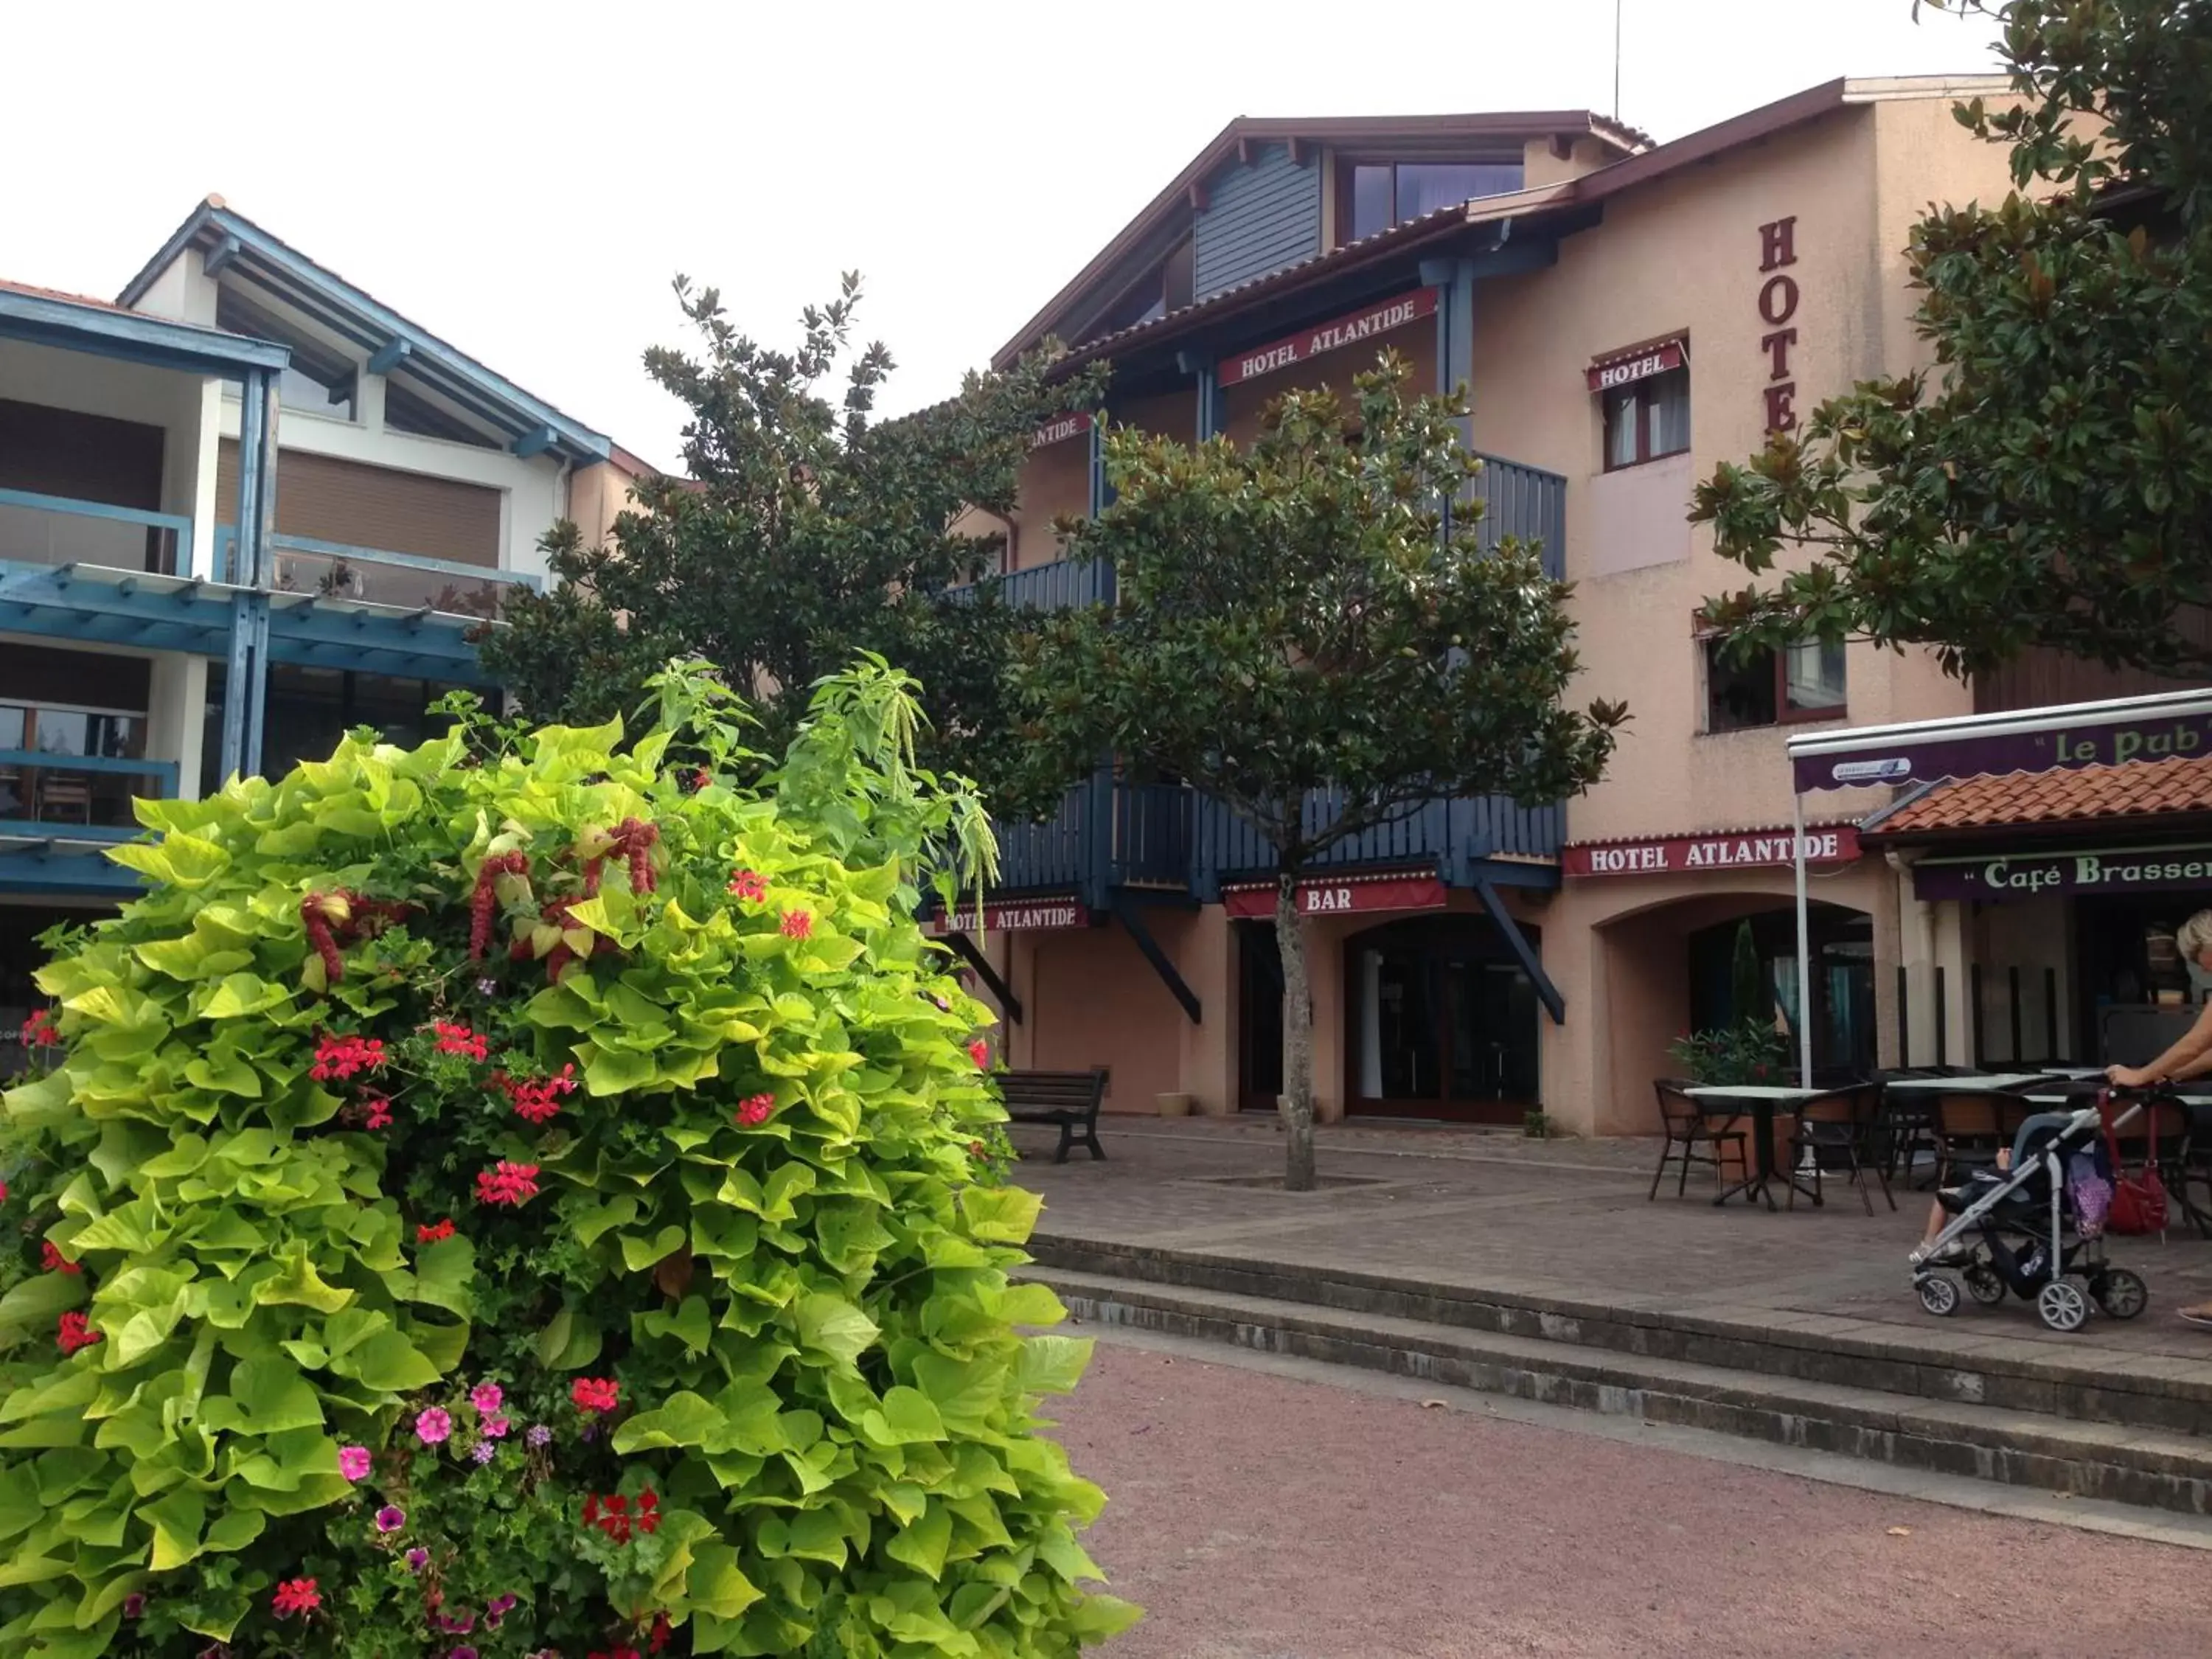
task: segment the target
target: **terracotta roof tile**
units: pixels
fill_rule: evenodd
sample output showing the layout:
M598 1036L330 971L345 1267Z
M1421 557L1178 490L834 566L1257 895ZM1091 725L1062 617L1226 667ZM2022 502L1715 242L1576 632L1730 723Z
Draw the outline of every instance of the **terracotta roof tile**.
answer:
M1881 836L2030 824L2042 825L2212 811L2212 757L2133 762L2059 771L1981 775L1945 782L1865 824L1867 833Z

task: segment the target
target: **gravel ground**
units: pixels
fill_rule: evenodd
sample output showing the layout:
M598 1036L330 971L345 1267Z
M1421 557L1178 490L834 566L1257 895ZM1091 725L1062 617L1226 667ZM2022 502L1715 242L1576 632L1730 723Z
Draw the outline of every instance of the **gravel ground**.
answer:
M1086 1543L1122 1595L1146 1607L1146 1620L1101 1651L1109 1659L1488 1659L1492 1656L2203 1656L2212 1650L2212 1554L1896 1498L1375 1395L1102 1342L1079 1393L1054 1405L1074 1466L1111 1495Z

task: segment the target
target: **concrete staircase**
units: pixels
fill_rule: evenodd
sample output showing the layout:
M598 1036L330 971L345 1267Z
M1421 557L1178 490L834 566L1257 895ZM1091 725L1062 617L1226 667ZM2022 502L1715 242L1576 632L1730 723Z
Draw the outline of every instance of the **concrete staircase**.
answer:
M2212 1516L2212 1365L2129 1355L2124 1366L2094 1346L2094 1323L2075 1339L2014 1340L2037 1328L2028 1306L1918 1327L1785 1313L1737 1317L1667 1310L1650 1298L1575 1301L1152 1248L1039 1235L1026 1276L1052 1285L1079 1322L1114 1324L1365 1368L1499 1395L2191 1516Z

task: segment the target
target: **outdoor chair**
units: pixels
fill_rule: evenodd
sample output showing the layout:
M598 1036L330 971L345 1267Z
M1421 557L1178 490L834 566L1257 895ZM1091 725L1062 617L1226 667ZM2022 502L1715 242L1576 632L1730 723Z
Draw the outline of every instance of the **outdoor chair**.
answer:
M2007 1104L2019 1104L1989 1092L1933 1092L1929 1109L1936 1154L1936 1185L1942 1188L1956 1184L1955 1177L1974 1170L1993 1168L1999 1146L2010 1145L2005 1122Z
M1731 1107L1711 1111L1684 1091L1688 1085L1681 1079L1655 1079L1655 1087L1665 1139L1647 1200L1653 1201L1669 1163L1680 1163L1677 1197L1684 1195L1692 1164L1709 1164L1715 1171L1717 1188L1723 1184L1723 1163L1732 1153L1742 1179L1749 1180L1747 1135L1736 1127L1741 1114Z
M1914 1165L1923 1153L1929 1158L1931 1176L1941 1158L1941 1148L1935 1129L1932 1097L1918 1090L1890 1090L1877 1084L1879 1093L1875 1127L1871 1139L1871 1150L1882 1162L1885 1182L1895 1181L1911 1184Z
M1838 1089L1812 1097L1798 1106L1788 1153L1792 1172L1809 1165L1816 1202L1822 1201L1826 1170L1835 1169L1845 1171L1849 1181L1857 1182L1867 1215L1874 1214L1864 1176L1870 1172L1880 1181L1891 1211L1897 1209L1882 1160L1874 1154L1874 1139L1882 1098L1880 1085L1865 1085ZM1791 1180L1787 1204L1793 1208L1798 1186Z

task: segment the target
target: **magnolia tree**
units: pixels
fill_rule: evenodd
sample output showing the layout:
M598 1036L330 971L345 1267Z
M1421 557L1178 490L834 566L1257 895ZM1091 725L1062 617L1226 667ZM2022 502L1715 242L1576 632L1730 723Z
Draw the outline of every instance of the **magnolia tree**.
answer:
M922 861L956 868L984 854L989 830L973 799L910 767L916 708L904 678L876 664L824 684L791 750L757 791L728 695L693 671L660 678L659 723L626 744L621 726L515 732L468 713L450 735L408 751L351 735L330 759L199 801L142 805L151 836L114 854L152 884L119 917L67 938L39 981L54 1002L28 1029L39 1066L4 1098L6 1292L0 1296L0 1651L11 1656L402 1656L1064 1655L1127 1622L1074 1537L1103 1499L1036 1431L1036 1398L1075 1383L1086 1345L1015 1330L1062 1316L1044 1287L1008 1282L1039 1204L996 1179L1000 1118L975 1031L987 1015L947 976L912 920Z
M1577 665L1565 585L1545 577L1538 549L1508 538L1486 553L1478 533L1480 503L1463 501L1446 523L1438 507L1461 495L1480 465L1462 442L1462 398L1405 396L1405 362L1390 354L1357 378L1350 408L1328 390L1288 393L1272 404L1249 450L1218 438L1194 447L1120 428L1106 442L1115 501L1094 519L1065 526L1070 557L1106 560L1116 572L1117 604L1055 615L1024 639L1016 676L1030 764L1061 778L1080 775L1104 752L1173 775L1258 827L1276 854L1276 934L1283 959L1286 1186L1313 1186L1311 1019L1297 884L1331 848L1418 811L1431 799L1501 793L1546 802L1578 792L1600 776L1626 708L1601 701L1577 709L1564 700ZM1333 811L1319 811L1322 790L1336 792Z

